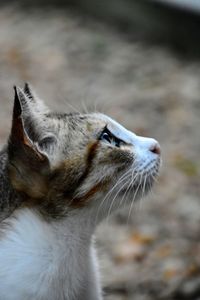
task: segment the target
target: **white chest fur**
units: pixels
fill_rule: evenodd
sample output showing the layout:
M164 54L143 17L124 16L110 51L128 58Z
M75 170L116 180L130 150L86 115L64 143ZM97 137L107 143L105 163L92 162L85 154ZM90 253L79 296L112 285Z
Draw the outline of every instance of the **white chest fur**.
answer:
M80 217L78 221L73 215L73 218L49 224L40 218L37 213L28 209L22 209L3 224L2 235L0 232L0 299L5 300L65 300L70 300L75 299L86 300L84 289L87 289L95 274L94 261L95 257L91 245L91 234L90 226L81 224ZM84 226L84 230L81 230L81 226ZM99 297L94 299L100 299Z

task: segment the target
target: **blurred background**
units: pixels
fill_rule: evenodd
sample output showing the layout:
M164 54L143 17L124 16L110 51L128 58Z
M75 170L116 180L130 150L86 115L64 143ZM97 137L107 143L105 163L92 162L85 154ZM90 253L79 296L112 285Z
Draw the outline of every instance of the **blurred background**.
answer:
M0 3L0 144L5 143L10 130L13 99L13 84L23 85L25 80L30 82L50 107L59 111L88 110L98 110L111 116L136 133L158 139L162 146L163 164L160 178L151 195L133 207L131 217L127 220L128 210L118 213L100 226L97 232L97 244L101 267L102 279L106 300L200 300L200 294L200 117L200 1L190 0L112 0L108 1L88 0L10 1Z

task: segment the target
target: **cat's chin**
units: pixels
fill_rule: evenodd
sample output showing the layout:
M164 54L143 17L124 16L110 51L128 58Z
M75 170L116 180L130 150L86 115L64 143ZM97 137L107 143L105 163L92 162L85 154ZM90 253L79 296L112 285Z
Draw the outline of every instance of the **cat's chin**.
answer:
M127 201L136 201L147 195L151 190L153 186L156 181L159 174L159 164L153 171L139 175L137 179L133 181L127 182L127 183L119 193L120 198L121 197L128 198Z
M154 181L150 180L144 187L144 182L141 182L141 186L139 187L138 185L134 185L130 187L129 186L125 188L119 192L119 197L122 198L126 199L125 202L125 204L129 204L130 202L134 201L134 202L139 200L147 195L151 190L154 184Z

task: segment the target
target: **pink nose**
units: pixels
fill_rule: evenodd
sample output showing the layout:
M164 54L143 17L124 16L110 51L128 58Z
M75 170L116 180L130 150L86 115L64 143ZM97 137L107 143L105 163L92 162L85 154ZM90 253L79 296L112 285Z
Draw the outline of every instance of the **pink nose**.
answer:
M155 142L150 148L149 150L153 153L157 154L158 155L162 154L161 153L161 148L158 142Z

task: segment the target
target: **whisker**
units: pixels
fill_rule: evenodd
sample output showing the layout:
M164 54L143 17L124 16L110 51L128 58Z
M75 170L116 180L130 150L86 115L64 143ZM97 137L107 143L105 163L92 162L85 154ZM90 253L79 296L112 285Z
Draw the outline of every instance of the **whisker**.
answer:
M127 219L127 226L130 218L130 217L133 205L134 202L140 187L142 179L142 174L144 173L140 174L139 173L140 178L139 183L133 197L133 199L131 203Z
M148 174L147 172L145 175L145 177L143 183L142 192L141 201L139 202L140 204L139 209L140 207L140 211L142 209L143 199L145 193L146 187L146 183L148 182L146 182Z
M107 216L107 221L108 219L108 218L111 212L111 210L115 200L119 194L122 189L123 191L124 186L126 186L127 182L127 180L119 189L116 193L111 202L110 208L109 208ZM129 174L127 174L126 178L124 180L128 178L129 176Z
M82 108L84 113L87 114L89 113L89 111L86 104L85 100L82 100L81 103Z
M135 170L133 170L131 178L131 181L127 188L127 189L124 194L119 204L119 208L121 206L123 202L128 189L134 184L137 178L137 173L133 178L134 171Z
M136 171L134 169L132 172L131 181L127 189L128 190L130 186L133 186L137 179L138 174L136 173L137 174L133 173ZM123 202L125 198L123 195L123 197L119 204L119 208L122 204L123 206ZM129 197L131 190L131 188L128 195L128 197ZM127 190L125 193L126 195ZM135 175L135 176L132 175L136 174Z
M151 169L147 171L147 167L140 171L143 171L141 172L136 172L136 168L133 168L133 164L122 176L121 175L114 185L107 193L103 199L100 203L98 208L95 220L95 224L98 220L99 214L103 206L103 210L106 210L106 206L108 210L106 213L107 217L106 218L106 222L108 222L108 219L111 214L115 201L118 196L123 189L125 189L124 193L119 201L115 202L117 203L117 207L119 208L124 205L123 204L125 200L129 196L131 191L131 187L135 185L135 189L132 201L129 210L128 214L127 223L128 224L133 207L135 200L137 197L139 191L141 192L140 194L141 198L145 195L145 191L148 189L152 194L152 188L151 190L152 184L155 180L156 182L159 165L157 163L156 167ZM113 196L112 201L110 201L104 205L107 199L111 196L114 191L115 193ZM142 203L142 200L141 200L139 205L143 204ZM130 173L131 175L131 181L130 178Z
M68 99L66 99L65 103L68 107L69 105L69 108L73 110L75 112L80 114L83 113L79 110L77 109L79 108L77 108L73 105L66 100Z
M97 222L100 210L106 200L111 194L117 186L125 180L126 180L126 177L129 176L129 172L131 172L131 169L128 169L127 172L126 172L120 176L116 183L114 185L111 190L108 191L104 198L100 203L99 208L98 208L95 220L95 225L96 223Z

